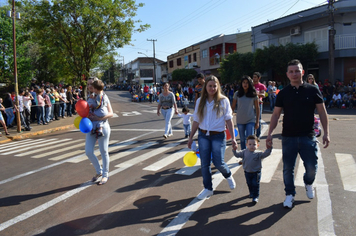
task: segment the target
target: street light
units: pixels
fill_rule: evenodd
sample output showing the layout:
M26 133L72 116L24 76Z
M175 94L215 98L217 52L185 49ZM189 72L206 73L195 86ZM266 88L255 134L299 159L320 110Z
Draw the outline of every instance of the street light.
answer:
M13 24L13 47L14 67L14 77L15 83L16 105L17 109L19 106L19 102L18 97L19 96L18 91L18 85L17 70L16 51L16 29L15 25L16 19L20 19L20 13L16 13L15 8L15 0L12 0L12 11L8 11L7 14L7 16L12 18ZM20 133L21 131L21 126L20 113L18 108L16 112L17 130L17 132Z

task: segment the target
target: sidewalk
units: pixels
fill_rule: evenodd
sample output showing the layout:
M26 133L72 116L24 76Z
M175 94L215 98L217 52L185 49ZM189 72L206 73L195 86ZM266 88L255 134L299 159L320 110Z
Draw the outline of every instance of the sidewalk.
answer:
M54 121L50 122L48 125L39 125L36 123L31 123L32 130L30 131L26 131L22 130L21 134L17 132L17 125L12 128L8 129L9 134L11 135L5 135L5 133L2 127L0 129L1 134L2 132L2 136L0 138L0 144L5 143L16 140L20 140L29 138L40 135L54 132L58 131L71 129L75 129L74 124L74 119L79 115L73 115L73 117L66 117L65 119L61 118L62 119Z

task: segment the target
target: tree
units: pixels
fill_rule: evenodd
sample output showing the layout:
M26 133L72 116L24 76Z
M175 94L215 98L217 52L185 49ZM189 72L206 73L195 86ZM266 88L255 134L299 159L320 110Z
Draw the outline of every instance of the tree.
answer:
M136 4L134 0L55 0L51 1L43 0L24 0L23 3L26 10L23 19L28 30L30 30L32 37L36 39L43 48L47 48L51 55L59 59L65 64L61 65L72 74L74 79L78 82L82 80L82 75L89 76L92 68L95 68L100 58L116 48L119 48L130 43L132 33L136 31L140 32L148 28L150 25L137 25L140 21L134 21L132 18L136 16L136 12L138 8L143 6L143 4Z
M175 81L189 82L194 79L197 73L194 69L177 69L172 72L172 80Z
M0 49L1 53L0 60L0 81L6 83L10 86L14 83L14 67L13 44L13 32L12 19L7 17L6 16L6 12L11 9L11 5L7 5L0 8ZM16 55L17 63L18 81L19 87L24 87L28 84L33 75L34 71L31 65L32 61L29 56L30 48L33 43L26 36L26 32L22 26L22 21L16 21Z
M221 76L221 82L224 83L231 83L239 81L242 77L244 75L250 75L254 72L253 67L253 53L249 52L250 53L246 53L242 54L237 52L236 53L230 54L222 61L220 67L219 71Z
M254 63L256 71L265 72L272 72L275 78L279 78L283 81L287 81L285 74L288 62L293 59L298 59L301 61L305 68L307 68L308 63L316 61L318 52L317 49L317 45L314 43L300 44L296 44L288 43L290 44L276 46L272 45L263 49L257 49L254 55Z

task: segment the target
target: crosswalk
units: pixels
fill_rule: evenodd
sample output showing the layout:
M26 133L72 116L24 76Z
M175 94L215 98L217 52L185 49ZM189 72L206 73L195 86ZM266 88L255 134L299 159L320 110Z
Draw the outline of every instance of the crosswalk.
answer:
M200 169L200 161L199 157L195 166L190 167L184 166L183 159L184 155L190 150L183 143L187 139L184 139L162 145L157 142L140 143L136 140L127 141L111 140L109 143L109 149L111 165L110 169L123 168L128 168L155 157L156 161L146 166L141 167L143 171L149 171L153 172L161 170L174 163L178 162L181 168L174 173L178 175L191 175ZM44 158L54 162L69 163L77 164L86 161L90 164L85 154L85 139L80 139L74 140L70 138L62 139L51 138L49 139L28 139L7 144L1 145L0 150L0 155L12 155L18 157L39 159ZM341 180L346 191L356 192L356 163L354 158L351 154L335 153L335 158L339 168ZM272 181L273 177L277 175L282 176L282 171L278 167L282 161L282 153L281 149L273 149L271 155L263 160L262 167L263 165L261 183L268 183ZM304 169L302 161L298 161L295 173L295 186L304 186L303 179ZM229 149L226 153L226 161L236 158L229 154ZM98 157L101 153L96 145L95 153ZM130 156L130 158L123 159Z

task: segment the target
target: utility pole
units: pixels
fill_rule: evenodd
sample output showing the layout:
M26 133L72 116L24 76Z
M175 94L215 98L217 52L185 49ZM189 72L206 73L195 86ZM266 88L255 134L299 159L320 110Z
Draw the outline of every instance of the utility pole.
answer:
M334 56L335 46L335 38L334 19L334 4L335 0L328 0L329 20L329 25L328 29L329 37L329 79L330 83L335 83L334 78L335 70L334 72L335 66L335 60Z
M155 41L158 41L154 39L147 39L147 41L152 41L153 43L153 63L154 67L153 74L153 83L156 84L156 70L155 55Z

